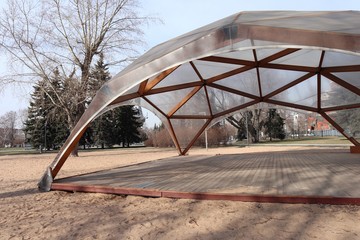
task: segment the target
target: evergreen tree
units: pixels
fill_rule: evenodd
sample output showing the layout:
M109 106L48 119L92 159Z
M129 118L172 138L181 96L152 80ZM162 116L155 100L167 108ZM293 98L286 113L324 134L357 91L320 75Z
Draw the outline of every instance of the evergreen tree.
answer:
M40 80L34 87L34 91L31 95L30 105L28 109L28 117L25 123L25 130L27 141L31 143L33 147L37 148L42 147L49 149L51 148L56 149L63 144L69 132L66 123L66 118L60 113L62 112L58 107L54 105L50 99L55 97L55 95L60 93L61 89L61 82L57 68L51 80L53 84L49 84L44 79Z
M282 140L285 138L284 123L284 119L277 113L276 109L269 109L268 115L264 122L265 132L269 137L271 142L273 138L276 138Z
M105 113L93 121L93 122L87 131L89 131L93 132L91 141L97 145L100 145L103 150L105 145L109 147L113 145L112 134L112 129L113 115L111 111ZM97 91L101 88L101 86L111 79L111 76L109 72L107 64L105 64L104 59L104 55L100 54L99 60L97 62L95 66L92 70L89 80L89 85L88 91L89 95L88 99L89 103L95 95ZM84 135L89 137L91 135L87 132Z
M115 110L115 116L114 133L116 133L114 139L118 145L121 143L123 147L129 147L133 143L138 143L143 140L141 136L140 128L143 126L144 120L141 115L139 108L132 106L122 106Z

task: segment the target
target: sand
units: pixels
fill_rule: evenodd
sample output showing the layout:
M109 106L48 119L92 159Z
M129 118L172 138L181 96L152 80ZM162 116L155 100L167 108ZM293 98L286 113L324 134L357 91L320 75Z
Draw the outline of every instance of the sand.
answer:
M38 191L36 185L46 168L54 158L54 154L0 156L0 239L360 239L360 206L340 206L322 205L251 203L224 201L205 201L157 198L148 198L132 196L122 196L88 193L73 193L54 191L43 193ZM62 177L132 164L152 160L178 155L176 151L172 149L141 148L141 149L111 150L81 153L79 158L70 158L65 164L57 177ZM260 151L285 151L287 147L267 147L233 148L216 148L208 151L201 149L194 149L189 154L218 154Z

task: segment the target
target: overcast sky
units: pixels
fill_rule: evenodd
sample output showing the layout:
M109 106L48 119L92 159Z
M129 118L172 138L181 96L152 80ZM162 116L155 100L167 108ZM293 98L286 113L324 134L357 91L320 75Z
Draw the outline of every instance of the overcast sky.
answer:
M302 10L311 11L334 10L360 10L360 0L303 0L299 1L283 0L254 0L250 1L238 0L139 0L142 5L142 14L156 16L162 20L164 24L152 24L144 29L145 34L144 39L147 44L146 49L150 48L165 41L217 20L241 11L272 10ZM17 87L11 87L0 93L0 116L11 110L16 111L23 108L27 108L29 99L29 88L24 90ZM3 61L7 61L0 56L0 72L5 65L1 63ZM6 1L0 1L1 8Z

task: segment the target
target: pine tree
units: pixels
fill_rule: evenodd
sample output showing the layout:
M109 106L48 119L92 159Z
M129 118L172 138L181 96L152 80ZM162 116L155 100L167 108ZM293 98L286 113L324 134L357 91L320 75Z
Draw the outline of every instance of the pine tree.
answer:
M144 120L140 114L139 109L133 106L122 106L115 110L115 116L114 133L116 133L114 140L115 140L117 144L121 143L123 147L129 147L133 143L138 143L143 140L141 136L140 128L143 126Z
M50 99L55 97L61 90L61 83L58 71L56 68L54 74L51 80L52 84L49 84L43 79L38 82L34 87L34 91L31 95L30 105L28 109L28 117L25 123L25 130L27 141L31 143L33 147L38 148L41 146L47 149L51 148L56 149L63 144L69 132L64 115L61 114L59 107L55 106Z
M276 138L282 140L285 138L284 123L284 119L277 113L276 109L269 109L268 115L264 123L265 131L265 135L266 133L269 137L271 142L273 138Z
M96 144L96 145L100 145L103 150L106 145L110 147L113 145L112 136L112 126L113 118L112 120L113 115L111 112L107 112L102 115L93 121L93 122L87 131L93 132L92 137L92 142ZM100 54L99 60L97 62L95 66L92 70L89 80L89 87L88 91L89 97L89 103L95 95L97 91L101 88L101 86L111 79L111 76L109 72L107 64L105 64L104 59L104 55ZM89 132L84 134L85 136L89 136Z

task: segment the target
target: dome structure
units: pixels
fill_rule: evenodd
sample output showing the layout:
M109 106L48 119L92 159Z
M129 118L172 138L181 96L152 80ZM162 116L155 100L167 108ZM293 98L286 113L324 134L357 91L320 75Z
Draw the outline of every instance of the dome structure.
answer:
M360 122L360 13L356 11L327 12L263 11L261 12L241 12L215 22L165 42L151 49L106 83L98 92L39 183L41 189L48 190L53 180L91 121L110 109L123 105L135 105L147 108L159 117L168 130L180 155L185 154L205 129L221 119L239 111L255 107L288 107L319 114L354 144L353 151L359 151L360 144L355 135L360 131L360 124L354 124L350 121Z

